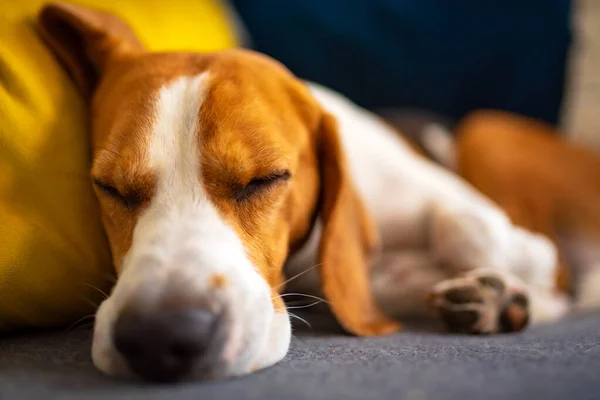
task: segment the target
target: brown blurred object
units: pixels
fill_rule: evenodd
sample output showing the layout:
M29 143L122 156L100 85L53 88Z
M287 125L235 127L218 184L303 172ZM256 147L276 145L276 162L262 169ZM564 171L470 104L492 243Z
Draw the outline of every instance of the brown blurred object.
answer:
M478 111L466 117L455 129L458 173L474 186L503 208L515 223L532 231L544 234L557 243L562 235L575 235L579 237L593 237L597 239L600 234L600 157L592 150L569 143L551 126L536 120L500 111ZM560 253L563 264L558 273L558 285L561 290L571 291L570 270L565 267L568 255Z

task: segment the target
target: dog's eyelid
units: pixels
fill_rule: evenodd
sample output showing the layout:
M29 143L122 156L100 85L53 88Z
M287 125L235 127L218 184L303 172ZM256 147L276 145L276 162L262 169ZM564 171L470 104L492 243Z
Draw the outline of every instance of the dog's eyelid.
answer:
M235 192L234 199L239 202L246 200L254 194L264 189L266 189L278 183L286 181L291 178L291 174L289 170L277 170L263 176L251 179L248 183Z
M134 208L142 202L140 197L136 194L125 194L120 191L114 186L102 180L97 178L93 178L92 180L95 185L103 192L112 198L118 201L126 207L131 209Z
M122 195L117 188L110 184L105 182L105 181L98 178L93 178L92 180L95 186L97 187L108 194L118 196L122 196Z
M250 181L249 183L256 182L269 182L279 180L287 180L291 177L291 173L287 170L277 170L279 171L274 171L269 174L262 177L255 178Z

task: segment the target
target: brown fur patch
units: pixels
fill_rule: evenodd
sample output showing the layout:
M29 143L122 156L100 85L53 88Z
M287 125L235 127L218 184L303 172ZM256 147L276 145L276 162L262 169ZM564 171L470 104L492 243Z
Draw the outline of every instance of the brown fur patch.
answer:
M225 287L228 283L228 280L226 276L222 274L218 273L217 274L213 274L210 280L210 287L214 289L221 289Z

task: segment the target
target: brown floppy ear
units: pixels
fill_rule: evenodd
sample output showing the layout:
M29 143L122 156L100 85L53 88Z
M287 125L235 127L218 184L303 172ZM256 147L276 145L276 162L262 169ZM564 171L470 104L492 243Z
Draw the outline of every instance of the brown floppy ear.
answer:
M38 16L38 29L41 36L67 69L81 92L86 98L90 98L97 84L101 73L106 69L109 62L118 57L129 53L143 50L142 45L127 24L114 15L76 5L64 3L49 3L43 7Z
M319 251L319 269L323 292L330 303L331 308L341 326L351 333L363 336L379 335L393 332L399 329L399 324L385 316L376 304L371 291L368 271L372 255L378 250L379 240L376 228L354 187L337 130L337 121L331 115L324 113L321 123L319 135L319 160L321 180L321 214L323 229Z

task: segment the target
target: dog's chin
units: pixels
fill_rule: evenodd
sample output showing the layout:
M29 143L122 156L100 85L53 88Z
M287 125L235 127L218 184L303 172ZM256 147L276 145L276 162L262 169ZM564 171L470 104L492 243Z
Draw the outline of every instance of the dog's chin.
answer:
M286 310L275 312L272 307L262 314L267 318L248 318L232 323L228 338L216 357L209 362L201 362L188 374L179 380L188 381L203 381L229 378L248 374L273 365L283 359L287 353L291 337L291 325ZM105 375L110 377L129 380L141 380L129 367L126 360L116 349L112 340L112 321L116 320L117 313L113 302L110 297L102 303L97 312L92 347L92 360L96 368Z

